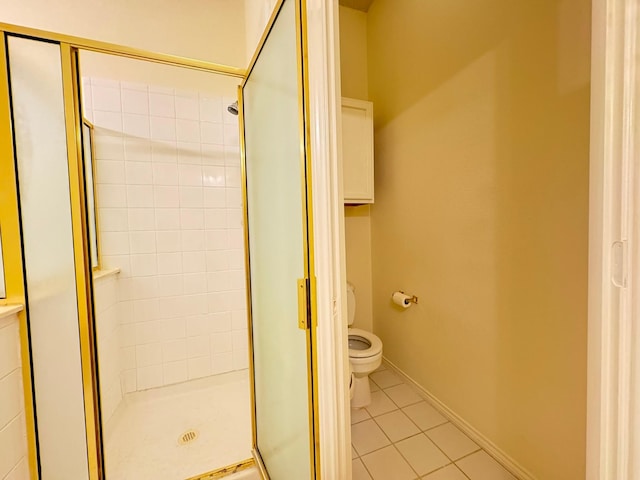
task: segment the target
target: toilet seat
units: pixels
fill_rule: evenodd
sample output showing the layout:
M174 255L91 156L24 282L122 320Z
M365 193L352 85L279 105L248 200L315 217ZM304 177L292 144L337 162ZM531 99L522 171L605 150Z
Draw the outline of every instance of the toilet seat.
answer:
M382 352L382 342L375 334L361 329L353 328L348 328L348 337L360 337L370 344L370 347L362 350L349 349L349 356L352 358L366 358L376 356Z

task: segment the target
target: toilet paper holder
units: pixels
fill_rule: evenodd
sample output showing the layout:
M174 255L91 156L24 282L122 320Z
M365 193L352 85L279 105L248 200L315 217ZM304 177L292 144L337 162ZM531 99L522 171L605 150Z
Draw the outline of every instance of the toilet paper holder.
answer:
M418 297L414 295L410 295L401 290L399 290L399 292L405 295L408 295L409 297L409 298L405 300L407 301L414 304L418 304Z

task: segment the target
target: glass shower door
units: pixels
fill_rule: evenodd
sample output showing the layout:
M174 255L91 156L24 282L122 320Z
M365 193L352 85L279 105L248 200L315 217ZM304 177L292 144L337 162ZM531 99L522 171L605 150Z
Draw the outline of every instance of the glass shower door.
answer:
M243 160L246 192L245 197L248 251L248 280L251 343L252 347L254 454L261 468L271 479L278 480L317 478L317 418L314 406L314 329L312 292L313 268L309 234L311 230L308 161L306 150L303 57L302 1L297 0L283 0L239 94L244 134Z

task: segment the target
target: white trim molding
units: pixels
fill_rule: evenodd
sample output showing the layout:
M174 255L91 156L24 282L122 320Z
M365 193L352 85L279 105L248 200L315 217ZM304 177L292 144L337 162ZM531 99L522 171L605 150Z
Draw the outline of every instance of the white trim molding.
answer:
M351 479L351 465L350 412L348 390L349 375L346 322L344 322L344 295L346 284L344 268L344 231L340 133L340 109L341 93L340 89L338 0L307 0L307 22L312 171L313 185L314 249L315 257L318 328L318 355L320 430L320 451L321 473L323 479Z
M640 406L636 391L640 386L640 377L637 366L640 361L638 334L638 292L631 296L639 272L637 254L638 248L637 219L640 208L636 162L638 131L638 80L637 73L638 55L638 0L593 0L590 190L588 361L586 480L640 480L638 465L640 446L637 436Z

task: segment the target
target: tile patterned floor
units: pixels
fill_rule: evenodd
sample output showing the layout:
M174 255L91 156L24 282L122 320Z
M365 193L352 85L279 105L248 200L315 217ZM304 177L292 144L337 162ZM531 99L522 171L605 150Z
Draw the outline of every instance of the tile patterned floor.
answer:
M516 480L516 478L443 416L417 393L412 386L404 383L403 379L384 364L371 375L372 404L362 409L351 409L353 480Z

